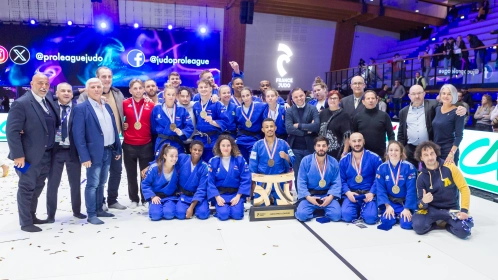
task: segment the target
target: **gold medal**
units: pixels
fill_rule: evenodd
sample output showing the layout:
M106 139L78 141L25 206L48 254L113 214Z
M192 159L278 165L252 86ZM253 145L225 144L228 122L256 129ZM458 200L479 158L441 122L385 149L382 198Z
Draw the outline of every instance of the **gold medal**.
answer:
M400 190L399 186L395 185L392 187L392 190L393 194L397 194L401 191Z
M207 117L207 115L208 115L206 111L202 110L200 114L201 118L203 118L203 119Z
M140 122L139 123L138 121L134 123L134 127L136 130L140 130L142 126Z
M268 161L268 165L269 167L273 167L275 163L273 159L269 159Z
M363 177L361 175L357 175L355 178L356 183L361 183L363 181Z
M319 186L322 188L326 186L326 181L323 179L322 178L319 182Z
M252 126L252 122L250 120L246 120L245 124L247 128L250 128Z
M173 131L177 128L176 124L172 123L171 125L170 123L170 130Z

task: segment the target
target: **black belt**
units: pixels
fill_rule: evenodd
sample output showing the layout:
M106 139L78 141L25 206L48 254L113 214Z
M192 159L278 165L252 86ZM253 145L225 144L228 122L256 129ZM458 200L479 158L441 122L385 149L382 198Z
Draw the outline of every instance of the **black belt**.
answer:
M159 143L158 147L160 148L162 145L166 140L170 140L175 142L181 146L183 146L184 143L183 142L180 138L179 136L175 135L170 135L158 134L158 137L162 139Z
M183 194L187 196L191 196L190 197L194 196L195 192L192 192L185 189L179 185L177 186L179 190L176 194L177 196L181 196L179 195Z
M235 135L238 133L235 131L225 131L220 134L224 135Z
M326 190L316 190L308 189L308 191L309 191L311 195L323 195L327 194L329 190L328 189Z
M362 194L366 194L371 192L368 190L351 190L349 191L354 192L360 195Z
M260 132L251 132L246 130L240 129L239 129L237 134L238 136L243 135L251 136L254 137L258 138L262 135L261 134Z
M388 196L389 200L395 203L401 204L405 204L404 203L406 199L404 198L396 198L389 195Z
M220 133L219 131L215 131L205 132L197 131L196 135L202 137L206 137L207 139L207 143L210 145L212 141L211 140L210 136L217 135L221 134Z
M237 193L239 189L238 188L226 187L217 187L218 191L219 191L220 195L223 194L232 194Z
M104 146L104 149L114 149L114 145L106 145L108 146Z
M161 192L157 192L159 193L155 193L155 195L162 199L166 198L167 196L167 195Z
M66 150L70 149L70 145L59 145L59 149L63 149Z

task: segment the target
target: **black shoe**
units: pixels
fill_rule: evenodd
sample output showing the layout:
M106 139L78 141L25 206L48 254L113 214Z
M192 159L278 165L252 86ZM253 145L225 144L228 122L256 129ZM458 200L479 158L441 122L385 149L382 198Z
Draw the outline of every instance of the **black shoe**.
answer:
M55 218L49 217L48 217L46 221L48 223L54 223L55 222Z
M29 232L41 232L42 230L42 229L34 225L30 225L28 226L22 226L21 229L22 231Z
M39 219L35 217L33 220L33 224L44 224L48 223L48 220L45 220Z
M114 217L115 215L111 213L103 211L97 213L97 217Z
M83 219L87 218L87 216L81 213L74 213L73 216L79 219Z

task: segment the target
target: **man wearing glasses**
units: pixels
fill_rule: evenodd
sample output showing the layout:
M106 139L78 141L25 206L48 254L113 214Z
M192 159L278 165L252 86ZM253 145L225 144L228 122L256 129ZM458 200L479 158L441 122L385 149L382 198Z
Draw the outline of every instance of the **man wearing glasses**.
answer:
M351 81L351 88L354 94L343 98L341 101L341 106L346 113L353 119L356 114L365 110L365 106L362 103L364 93L365 85L364 79L360 76L354 76Z
M403 108L399 113L399 125L397 139L400 142L405 146L407 160L417 168L419 165L418 161L415 159L414 154L416 147L421 143L427 141L433 141L433 135L432 122L435 116L435 111L438 104L437 100L433 99L424 100L425 92L421 85L413 85L410 89L408 95L411 101L410 105ZM462 116L466 114L467 110L464 106L458 106L456 113L457 115Z

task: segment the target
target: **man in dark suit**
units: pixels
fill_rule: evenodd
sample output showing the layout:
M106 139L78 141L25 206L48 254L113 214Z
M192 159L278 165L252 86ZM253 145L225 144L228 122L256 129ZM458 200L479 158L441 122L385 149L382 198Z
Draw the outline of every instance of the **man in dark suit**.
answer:
M411 101L410 105L407 106L400 110L399 117L399 124L397 140L405 146L405 151L408 161L418 168L418 162L415 158L414 153L417 146L424 141L433 141L433 135L432 122L435 116L435 111L438 105L437 100L433 99L424 100L425 92L421 85L413 85L410 89L408 95ZM459 105L456 112L460 116L465 115L467 111L465 107Z
M57 113L61 120L61 124L57 130L55 140L55 146L53 152L47 186L47 221L51 223L55 222L55 215L57 207L58 191L64 166L65 164L70 187L73 216L80 219L88 217L81 213L81 192L80 188L81 174L81 167L77 151L70 133L73 121L71 112L73 107L72 102L73 95L71 85L67 83L60 83L57 87L56 94L57 98L56 109Z
M121 157L122 151L121 144L117 128L114 114L110 106L101 101L103 86L101 81L97 78L91 78L86 83L86 91L88 95L88 100L76 106L73 113L73 122L72 131L75 146L76 146L82 165L87 168L87 182L85 190L85 200L88 217L87 221L95 225L105 223L97 217L113 217L114 215L103 210L104 185L107 181L111 164L111 161L119 161Z
M293 165L293 169L295 174L295 182L297 183L299 168L301 161L305 156L314 153L314 139L317 135L320 127L320 123L319 114L315 106L305 103L305 99L306 97L304 91L300 88L295 88L290 93L294 105L286 110L285 121L286 130L289 135L288 142L295 155L295 161Z
M341 102L341 106L346 113L353 119L356 114L365 110L365 107L362 101L364 93L365 85L364 79L360 76L354 76L351 81L351 89L353 90L353 94L342 98Z
M29 232L38 232L42 229L33 224L43 224L47 222L46 220L41 220L36 217L36 211L39 197L44 187L45 181L49 173L52 150L55 144L56 127L59 126L60 120L56 112L56 106L51 97L46 97L50 87L49 79L44 74L38 73L33 76L31 83L31 91L25 94L14 102L7 118L6 133L10 152L8 157L14 161L14 165L18 168L27 168L27 170L17 171L19 178L17 198L21 230Z

